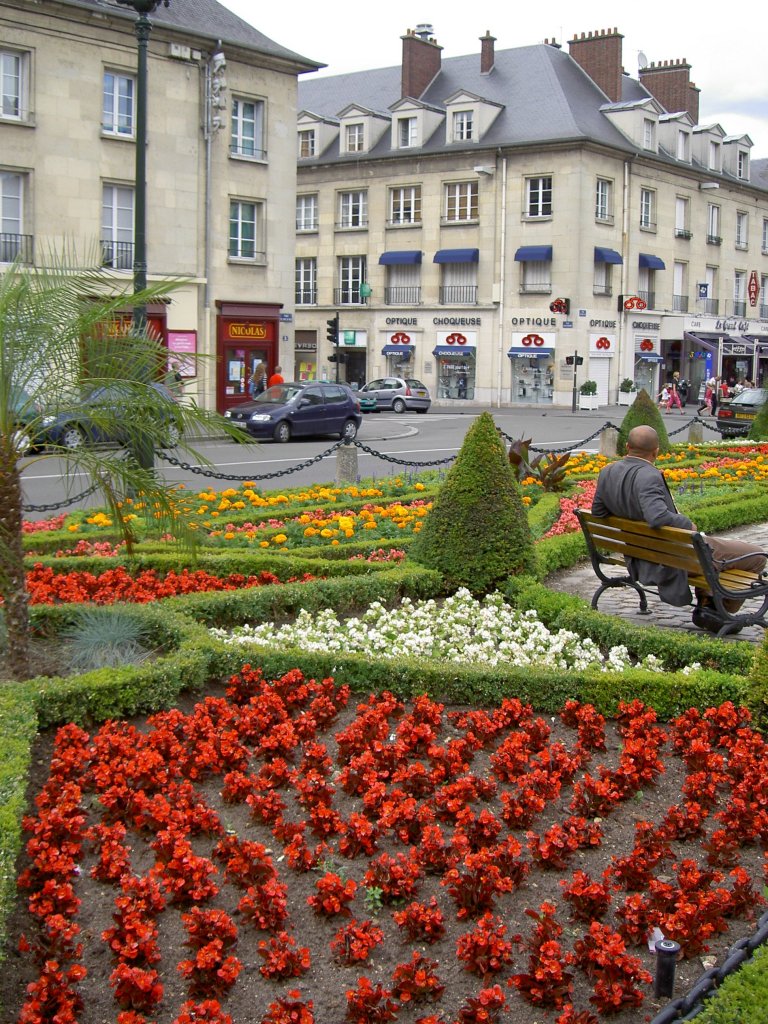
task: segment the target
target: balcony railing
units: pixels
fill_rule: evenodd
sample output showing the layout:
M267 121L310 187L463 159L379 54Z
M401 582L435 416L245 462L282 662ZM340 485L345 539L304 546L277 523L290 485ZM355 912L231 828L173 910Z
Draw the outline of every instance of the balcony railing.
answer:
M610 296L613 294L612 290L612 286L608 284L599 284L593 283L593 295ZM526 291L531 290L526 288Z
M359 290L359 286L351 288L338 288L334 289L334 305L367 305L367 298L360 295Z
M734 300L733 305L733 316L746 317L746 301Z
M708 245L714 245L719 246L722 242L722 238L723 237L711 234L708 234L706 240Z
M252 142L230 142L230 155L236 157L242 157L249 158L260 161L267 161L267 151L256 147Z
M367 216L346 219L336 222L335 227L336 230L360 230L368 228L368 220Z
M475 305L477 302L477 286L468 286L470 285L458 286L441 286L439 289L439 302L442 304L452 304Z
M397 286L384 288L384 303L390 305L402 304L413 305L417 305L421 303L421 290L420 286Z
M134 265L134 243L110 240L101 240L102 260L102 267L118 270L132 270Z
M648 309L652 309L656 308L655 299L655 292L643 291L638 290L637 294L639 298L644 300Z
M34 261L33 242L33 236L2 232L0 236L0 263L10 263L16 260L23 264L32 265Z
M717 315L719 314L719 299L708 298L701 301L703 307L703 311L708 314Z
M689 306L689 297L686 295L673 295L673 311L687 313Z
M760 319L768 319L768 305L764 304L760 304L759 309L759 315Z
M521 285L519 290L520 294L551 294L552 289L551 282L536 283L524 282Z
M315 289L302 289L296 291L295 296L296 305L315 305L317 302L317 293Z
M675 228L675 237L683 239L690 239L694 236L690 230L683 228Z

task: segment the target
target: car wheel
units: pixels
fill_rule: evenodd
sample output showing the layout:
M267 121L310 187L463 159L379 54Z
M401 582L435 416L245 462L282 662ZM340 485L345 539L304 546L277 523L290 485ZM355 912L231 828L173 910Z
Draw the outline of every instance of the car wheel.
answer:
M354 441L357 435L358 427L354 420L348 419L344 424L343 428L339 435L341 440L348 441Z
M402 414L406 411L406 407L405 403L402 399L398 398L393 401L392 406L393 411L398 414Z
M12 436L12 442L13 448L18 457L22 457L26 455L31 451L33 447L31 439L28 433L22 428L15 430Z
M273 433L273 437L276 442L285 443L289 441L291 434L291 430L289 424L284 421L280 421L275 427Z
M85 436L81 428L74 424L65 428L61 435L61 443L63 447L73 450L83 447L86 440Z
M167 425L165 437L163 441L163 446L167 448L172 448L177 446L181 438L181 431L176 423L171 423Z

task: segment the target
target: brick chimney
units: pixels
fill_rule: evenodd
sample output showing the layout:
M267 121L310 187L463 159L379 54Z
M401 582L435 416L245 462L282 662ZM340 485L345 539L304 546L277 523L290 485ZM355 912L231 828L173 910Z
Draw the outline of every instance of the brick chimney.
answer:
M487 74L493 69L495 62L494 45L497 37L492 37L487 29L486 34L480 38L481 46L481 74Z
M621 101L623 67L622 62L622 44L623 36L614 28L610 30L602 30L587 34L583 33L568 42L570 55L582 68L613 103Z
M402 55L401 97L419 98L441 69L441 48L431 36L432 25L419 25L415 31L409 29L403 38Z
M699 90L690 80L691 67L684 57L682 60L651 62L647 67L639 69L639 81L658 101L669 114L687 110L696 125L699 120Z

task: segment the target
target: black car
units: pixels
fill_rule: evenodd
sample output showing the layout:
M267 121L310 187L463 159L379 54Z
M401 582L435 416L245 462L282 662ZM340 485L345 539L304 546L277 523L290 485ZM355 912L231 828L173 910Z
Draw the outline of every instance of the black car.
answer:
M336 434L344 440L354 440L362 421L360 402L347 385L312 381L284 383L270 387L252 402L242 404L226 411L224 415L232 424L241 428L254 438L271 438L283 444L292 437L325 434Z
M718 429L723 437L744 436L748 433L760 407L768 400L768 389L760 388L747 388L736 395L725 404L718 404L716 416L716 424Z
M98 387L80 402L55 415L43 417L43 432L41 438L43 442L75 450L85 444L106 443L126 444L129 440L130 432L121 427L121 422L129 422L136 405L136 385L130 388L117 383ZM155 392L149 396L148 408L151 414L157 416L162 429L164 446L172 447L179 443L181 435L181 417L173 394L163 383L154 382L144 386Z
M14 447L18 455L22 456L32 452L38 447L37 436L40 426L40 408L38 403L23 387L11 385L8 397L8 410L3 422L12 433Z

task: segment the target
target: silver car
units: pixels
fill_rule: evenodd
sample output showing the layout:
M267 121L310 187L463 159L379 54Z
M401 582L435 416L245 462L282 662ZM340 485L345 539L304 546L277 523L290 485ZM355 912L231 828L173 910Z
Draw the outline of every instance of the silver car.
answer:
M390 409L397 413L403 413L407 410L425 414L431 406L431 399L428 388L420 380L412 378L384 377L369 382L359 389L361 393L375 396L379 410Z

